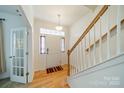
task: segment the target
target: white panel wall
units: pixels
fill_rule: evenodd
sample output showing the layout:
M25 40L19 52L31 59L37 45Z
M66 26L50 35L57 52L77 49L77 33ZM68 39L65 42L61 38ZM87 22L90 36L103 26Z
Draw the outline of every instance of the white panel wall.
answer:
M109 62L107 62L95 67L83 72L84 73L75 74L77 75L70 77L68 80L68 84L69 82L70 87L75 88L100 88L98 87L102 88L106 87L107 88L112 87L112 88L116 87L119 88L123 88L124 86L124 74L122 74L124 70L124 55L120 55L120 56L110 60L107 61Z

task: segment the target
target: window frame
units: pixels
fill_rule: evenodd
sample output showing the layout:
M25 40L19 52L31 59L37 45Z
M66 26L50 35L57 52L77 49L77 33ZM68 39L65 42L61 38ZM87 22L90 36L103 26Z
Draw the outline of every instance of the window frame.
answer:
M65 39L63 36L61 39L61 43L60 41L61 45L61 47L60 51L63 52L65 52ZM64 41L63 45L64 44L62 47L62 39ZM63 47L64 47L63 51L62 48Z
M52 35L64 37L65 36L65 32L63 31L54 30L52 29L40 28L40 33L43 34L48 35ZM56 34L55 35L55 33L56 33Z
M40 54L46 54L46 47L45 49L46 41L46 36L42 35L40 37ZM44 36L44 50L41 49L43 49L42 46L42 39ZM43 53L43 51L44 51L44 52Z

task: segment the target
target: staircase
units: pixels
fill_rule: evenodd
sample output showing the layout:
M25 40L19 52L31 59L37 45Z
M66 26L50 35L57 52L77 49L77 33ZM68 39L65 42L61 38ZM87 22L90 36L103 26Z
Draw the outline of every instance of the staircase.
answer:
M123 13L124 6L112 6L106 5L101 8L101 9L90 24L82 34L78 40L70 50L68 50L68 82L70 87L124 87L124 75L122 74L124 69L124 22L124 11Z

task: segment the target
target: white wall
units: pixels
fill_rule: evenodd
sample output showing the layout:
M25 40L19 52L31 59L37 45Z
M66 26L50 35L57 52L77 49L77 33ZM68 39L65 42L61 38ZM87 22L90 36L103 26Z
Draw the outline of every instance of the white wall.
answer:
M103 6L99 6L94 10L96 11L92 11L87 14L80 19L70 26L69 37L69 49L73 46L78 39L86 29L93 19L94 17L102 7Z
M0 79L10 77L10 58L9 60L10 52L10 46L9 48L10 44L10 40L9 42L10 38L10 33L11 29L21 27L26 25L24 24L23 20L21 20L20 16L17 16L12 14L4 13L0 12L0 18L5 18L6 20L4 22L4 34L5 46L4 44L5 48L5 53L6 63L6 67L7 69L5 73L0 73Z
M92 16L92 12L89 13L80 19L71 26L70 25L70 29L69 36L70 34L69 41L69 48L71 48L75 43L84 31L86 29L87 25L90 21Z
M42 54L42 57L39 51L39 47L40 45L39 44L40 34L41 36L40 31L41 26L42 28L53 29L55 30L55 26L58 25L50 22L49 22L38 19L35 18L34 21L34 32L35 30L34 37L34 44L35 46L34 47L35 51L34 49L35 53L34 51L35 58L34 56L35 60L34 63L35 61L34 65L35 71L42 70L46 69L45 62L44 61L45 59ZM68 27L64 27L63 31L65 31L65 37L66 49L65 53L62 54L62 64L67 64L67 56L68 42Z
M25 16L29 22L29 23L33 29L33 27L34 16L33 13L33 6L31 5L21 5L22 10L23 9Z
M28 49L29 53L28 62L28 64L29 62L28 67L29 76L28 79L30 83L33 79L34 73L34 29L33 31L34 27L34 21L33 23L34 19L33 10L33 6L29 5L21 5L21 8L25 16L25 20L29 21L27 22L29 26L28 30L29 30L28 45Z
M26 6L20 6L20 7L18 6L19 9L23 16L20 16L23 18L21 18L17 16L11 15L13 14L0 13L0 17L6 18L7 20L5 22L6 29L5 30L5 35L6 39L5 37L6 42L5 40L6 44L6 51L7 51L6 55L7 65L6 63L7 67L7 72L5 73L0 74L0 78L5 78L11 76L9 75L10 69L9 55L10 49L7 47L10 45L9 42L10 29L13 28L25 26L27 27L27 30L29 30L28 45L29 56L28 59L29 62L28 67L29 75L29 79L28 79L30 83L33 79L33 73L34 75L33 71L34 73L33 68L34 57L33 54L34 50L33 45L34 47L33 40L33 11L32 6L28 5Z

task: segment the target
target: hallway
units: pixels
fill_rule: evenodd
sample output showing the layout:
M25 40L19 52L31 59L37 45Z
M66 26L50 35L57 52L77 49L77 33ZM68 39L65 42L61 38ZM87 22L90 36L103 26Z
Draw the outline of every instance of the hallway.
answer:
M0 81L0 87L3 88L69 88L69 87L66 81L67 79L67 65L63 65L62 68L63 66L63 70L55 72L48 74L47 75L46 71L39 71L35 72L33 81L32 82L28 84L24 84L10 81L10 79L8 78Z
M69 87L66 81L67 75L67 65L63 65L62 68L63 66L63 70L61 71L55 72L48 74L47 75L46 71L39 71L35 72L34 78L31 84L30 82L28 86L30 88L68 88Z
M85 5L66 5L53 6L49 5L41 6L43 5L33 6L8 6L0 6L0 53L0 87L15 88L19 87L34 88L94 88L120 87L118 88L124 87L124 75L122 74L124 70L124 11L123 13L124 6L118 5L93 5L89 6ZM17 20L12 25L13 20ZM63 66L63 70L61 67L58 66Z

